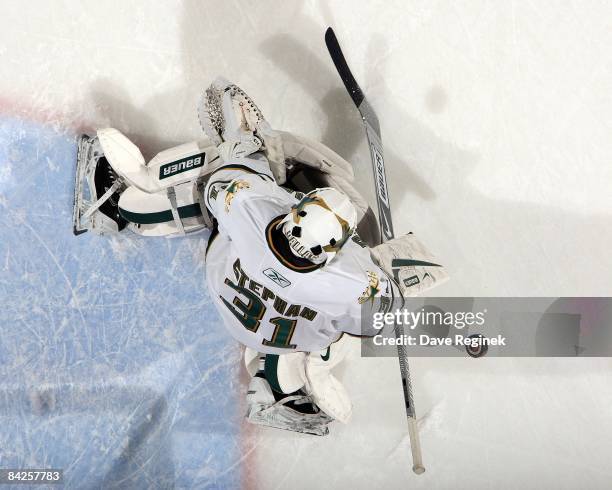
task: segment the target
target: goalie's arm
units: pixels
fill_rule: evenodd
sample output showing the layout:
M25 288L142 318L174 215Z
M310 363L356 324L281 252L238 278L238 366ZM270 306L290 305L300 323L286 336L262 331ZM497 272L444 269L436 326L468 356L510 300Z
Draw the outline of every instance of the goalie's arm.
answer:
M227 189L232 181L244 180L249 181L255 180L274 184L274 178L267 162L253 159L237 159L234 161L226 163L214 171L208 180L204 192L204 197L205 203L210 212L218 219L222 214L223 209L219 204L218 196L222 193L227 196Z
M216 219L219 231L233 239L240 240L247 236L251 227L253 232L257 232L257 223L262 220L258 218L267 203L281 197L286 197L286 191L277 185L267 162L253 159L241 159L223 166L213 173L204 190L204 202L211 215Z
M368 337L378 334L380 330L374 329L372 325L367 325L362 322L362 317L368 308L378 304L378 300L381 299L381 304L395 303L395 299L402 297L398 288L388 274L383 270L370 258L369 249L364 248L365 256L360 257L366 261L361 263L362 271L354 279L353 283L342 288L348 295L340 300L346 307L345 312L340 318L334 319L333 323L339 331L355 336Z

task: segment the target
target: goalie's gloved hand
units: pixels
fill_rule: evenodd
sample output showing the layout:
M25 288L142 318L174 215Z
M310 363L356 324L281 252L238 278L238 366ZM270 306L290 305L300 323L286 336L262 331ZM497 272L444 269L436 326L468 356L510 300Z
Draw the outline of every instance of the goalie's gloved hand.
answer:
M372 248L371 255L374 261L392 278L399 288L403 296L414 296L448 280L448 275L445 269L412 233L396 238Z

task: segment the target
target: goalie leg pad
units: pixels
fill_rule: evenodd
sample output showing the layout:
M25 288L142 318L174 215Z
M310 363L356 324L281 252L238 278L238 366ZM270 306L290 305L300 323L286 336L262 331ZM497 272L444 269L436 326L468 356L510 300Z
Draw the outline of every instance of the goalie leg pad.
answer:
M248 347L245 350L244 359L246 368L251 377L255 376L258 372L262 372L272 389L278 393L286 394L295 392L304 387L306 379L305 374L305 362L306 354L300 352L282 355L262 354Z
M244 360L247 371L251 377L255 376L260 369L259 364L261 354L255 350L246 346L244 354Z
M249 348L245 349L245 363L250 374L254 377L260 368L263 372L268 388L277 393L292 394L301 390L310 396L312 401L331 418L336 419L343 423L347 423L350 419L352 411L352 406L349 395L340 381L330 371L340 364L346 357L350 349L350 339L345 336L322 351L311 353L296 353L281 355L262 355Z
M119 131L113 128L106 128L97 131L97 136L106 157L115 171L130 184L135 186L145 192L155 192L159 190L159 184L150 176L149 171L143 156L138 147Z
M345 359L350 349L350 340L344 335L340 340L332 344L325 350L308 355L305 369L307 381L307 388L317 406L335 419L346 424L350 419L352 412L352 404L348 393L343 385L330 371Z
M306 381L305 366L306 353L297 352L295 353L280 355L273 355L269 354L265 356L264 374L266 379L274 391L286 394L295 392L304 387Z
M307 371L308 380L312 398L318 407L334 419L346 424L349 422L352 414L352 404L348 393L342 383L332 374L327 370L320 369L309 367Z

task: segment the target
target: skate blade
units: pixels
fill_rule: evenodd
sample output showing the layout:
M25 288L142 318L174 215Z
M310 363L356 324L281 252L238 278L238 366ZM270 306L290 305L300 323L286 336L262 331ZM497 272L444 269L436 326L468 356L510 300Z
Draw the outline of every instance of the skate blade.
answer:
M73 202L73 234L77 236L88 231L89 230L81 225L81 217L83 209L83 190L87 158L90 147L90 137L84 134L79 137L76 164L74 189Z

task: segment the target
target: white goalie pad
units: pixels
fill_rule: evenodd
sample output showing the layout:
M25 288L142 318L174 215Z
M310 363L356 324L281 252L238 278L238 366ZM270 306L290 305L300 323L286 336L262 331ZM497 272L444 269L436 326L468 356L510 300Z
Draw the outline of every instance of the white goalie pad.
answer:
M203 205L202 196L206 178L222 163L217 149L208 140L184 144L158 153L153 159L146 163L139 149L126 137L116 129L107 128L97 131L97 137L82 136L79 141L75 187L73 222L75 235L89 230L99 233L115 233L125 227L140 235L155 236L182 235L212 227L211 221ZM113 174L109 180L102 178L108 173Z
M260 353L246 346L244 354L244 359L245 367L247 371L251 377L255 376L259 369L259 365Z
M292 393L299 390L305 386L306 381L305 370L307 354L302 352L296 352L275 356L270 356L266 364L266 355L247 347L244 356L245 366L251 377L256 375L258 371L264 370L269 383L273 386L275 390L281 393ZM275 359L272 364L269 359Z
M158 190L151 179L143 157L138 147L119 131L113 128L106 128L97 131L97 136L103 151L109 163L118 175L126 179L128 183L142 189L147 192L154 192Z
M162 151L147 163L136 145L120 132L112 127L96 131L105 156L115 172L130 185L134 186L144 192L151 194L184 182L193 181L215 170L215 166L210 163L217 163L218 149L208 141L188 143Z
M302 136L283 131L277 131L281 138L285 160L295 160L319 170L323 173L340 177L351 183L354 179L354 174L352 166L338 154L323 144Z
M266 383L278 393L291 394L302 390L314 403L318 407L330 417L343 423L347 423L351 417L352 405L349 395L340 381L332 374L332 370L345 360L351 348L351 337L343 336L338 340L322 351L309 353L297 352L280 355L265 356L250 348L246 348L244 360L249 374L254 377L258 371L264 371Z
M344 386L331 372L334 368L344 361L349 353L351 344L350 337L345 335L322 351L309 353L306 363L307 390L319 408L335 419L345 424L349 422L352 414L352 403L349 395Z

